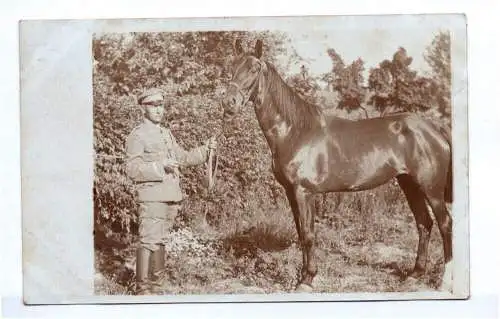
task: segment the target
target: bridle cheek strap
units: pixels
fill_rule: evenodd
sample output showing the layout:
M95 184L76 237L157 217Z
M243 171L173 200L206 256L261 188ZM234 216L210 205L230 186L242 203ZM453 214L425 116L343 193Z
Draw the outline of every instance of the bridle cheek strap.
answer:
M236 87L238 93L243 97L243 101L242 105L246 105L250 99L254 90L258 87L258 88L261 93L263 89L263 85L261 79L261 78L266 69L266 64L263 62L259 60L260 67L259 72L249 89L245 94L242 89L238 84L233 81L232 81L228 84ZM257 96L258 101L256 102L260 103L262 102L262 98L261 96Z

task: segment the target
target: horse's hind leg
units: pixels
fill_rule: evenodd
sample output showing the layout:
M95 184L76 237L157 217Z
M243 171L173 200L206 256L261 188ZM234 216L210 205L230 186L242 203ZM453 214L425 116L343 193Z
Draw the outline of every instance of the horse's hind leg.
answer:
M411 275L413 277L419 277L425 273L428 253L428 248L431 230L432 230L433 222L430 216L426 203L426 196L417 183L416 184L410 175L401 175L397 177L399 185L400 185L407 199L410 208L413 214L418 228L419 240L415 265Z
M421 184L422 188L426 195L426 197L434 215L442 238L444 258L444 273L441 286L441 290L447 290L451 292L452 284L452 219L446 206L445 197L445 193L446 175L442 176L439 174L446 174L446 169L442 169L436 168L434 179L423 180Z
M444 254L444 272L441 287L442 290L447 290L452 292L453 271L452 260L452 219L449 213L444 200L444 194L443 196L429 197L429 202L431 206L437 223L442 237Z

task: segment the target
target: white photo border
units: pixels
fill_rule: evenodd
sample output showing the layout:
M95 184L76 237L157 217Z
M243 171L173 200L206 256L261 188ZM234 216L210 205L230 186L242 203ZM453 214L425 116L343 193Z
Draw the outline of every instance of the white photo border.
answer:
M214 302L310 301L443 299L466 298L469 294L468 137L468 97L466 21L463 15L381 15L341 17L345 20L363 21L363 27L370 28L380 24L381 18L385 24L442 23L449 26L452 33L454 185L454 246L462 249L455 249L455 278L461 278L455 288L458 294L437 293L379 293L232 295L130 296L96 296L92 287L94 270L92 223L93 212L92 193L93 178L92 57L91 40L94 33L224 30L262 30L300 27L301 23L312 23L328 27L336 17L267 17L104 20L78 20L24 21L20 26L21 92L21 138L24 296L25 303L34 304L115 303Z

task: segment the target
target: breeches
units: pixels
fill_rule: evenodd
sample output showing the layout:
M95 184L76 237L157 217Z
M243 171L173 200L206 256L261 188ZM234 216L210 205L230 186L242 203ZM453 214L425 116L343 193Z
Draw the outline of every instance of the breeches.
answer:
M151 202L141 202L139 205L139 238L141 247L154 251L158 249L158 244L163 244L167 237L170 230L171 230L178 212L181 206L181 203Z

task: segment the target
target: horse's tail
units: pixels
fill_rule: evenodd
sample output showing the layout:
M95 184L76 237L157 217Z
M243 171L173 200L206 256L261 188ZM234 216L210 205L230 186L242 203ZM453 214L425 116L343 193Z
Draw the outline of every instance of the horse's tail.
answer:
M453 162L452 141L451 130L447 127L441 127L441 129L440 130L447 142L449 146L449 152L450 156L449 161L449 165L447 175L447 180L445 188L445 201L449 203L452 203L453 199Z
M449 203L453 203L453 167L452 163L453 161L453 157L451 151L451 143L450 146L450 156L449 167L447 177L447 184L445 190L445 201Z

